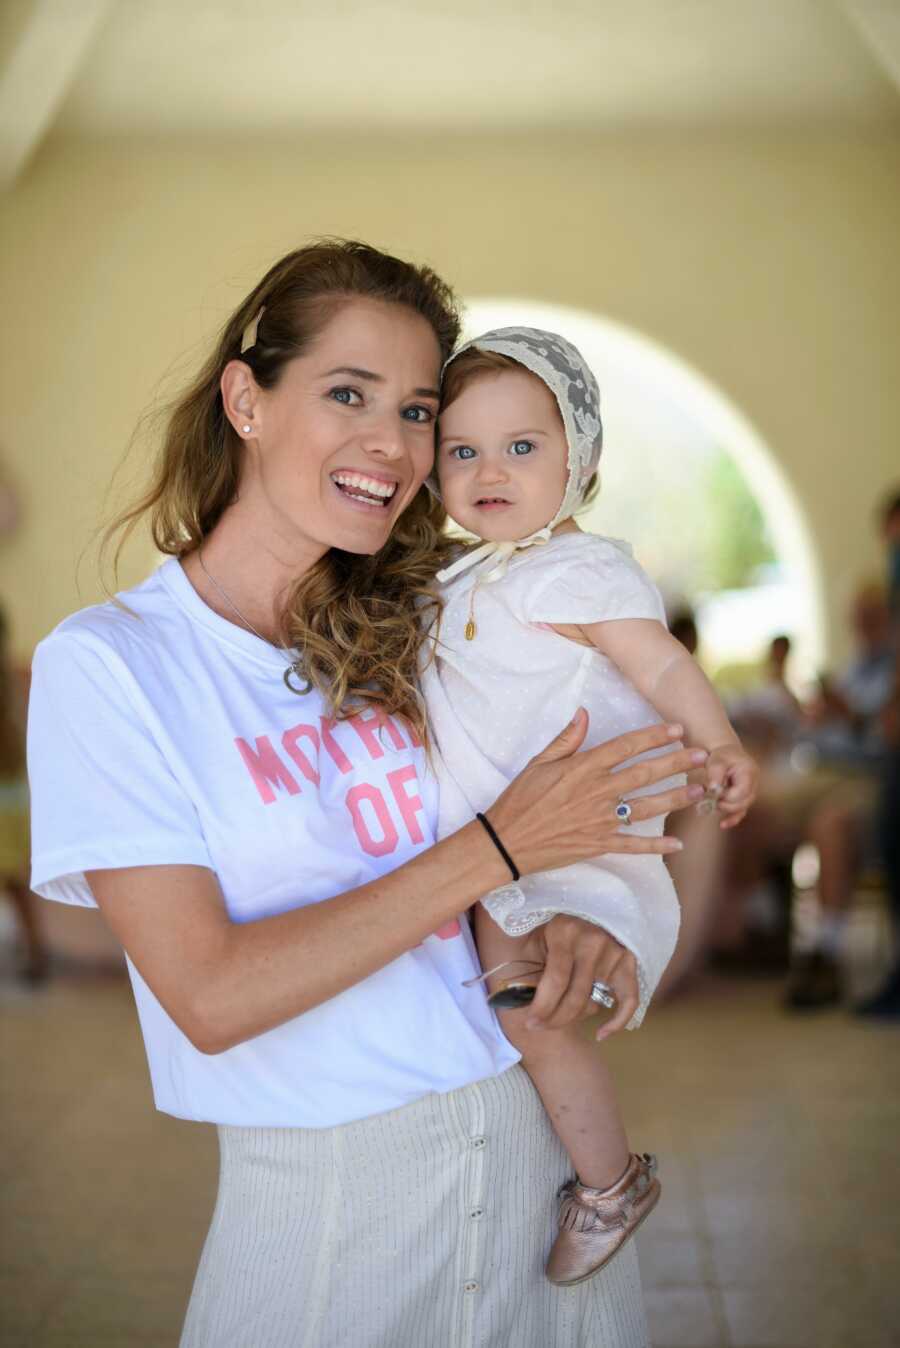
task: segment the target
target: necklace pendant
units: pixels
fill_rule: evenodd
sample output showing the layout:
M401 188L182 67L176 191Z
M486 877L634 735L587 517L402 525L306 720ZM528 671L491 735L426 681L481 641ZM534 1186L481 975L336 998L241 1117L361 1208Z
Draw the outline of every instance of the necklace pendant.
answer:
M288 666L283 673L283 679L287 688L293 693L304 695L310 692L311 688L311 683L307 680L303 679L300 660L298 659ZM291 678L292 674L298 681L298 686L291 682Z
M475 639L477 629L474 619L470 618L466 625L464 634L467 641L471 641Z

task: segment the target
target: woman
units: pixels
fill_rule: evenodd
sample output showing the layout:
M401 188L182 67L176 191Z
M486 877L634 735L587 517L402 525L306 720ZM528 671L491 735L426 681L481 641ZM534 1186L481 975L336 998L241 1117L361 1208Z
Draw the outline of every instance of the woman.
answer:
M173 409L154 487L125 522L150 514L156 543L170 560L120 601L73 615L37 650L30 726L35 886L44 896L99 905L127 953L159 1109L219 1124L222 1166L219 1196L185 1324L182 1346L357 1345L643 1345L645 1333L633 1255L583 1292L560 1294L539 1276L552 1218L543 1196L565 1177L565 1160L479 989L462 986L478 972L464 910L509 875L505 859L479 820L432 846L435 806L415 677L426 585L446 551L438 531L443 516L422 486L432 463L440 368L459 332L451 295L435 275L358 244L325 242L293 253L274 266L234 314L195 383ZM491 807L490 824L523 873L607 851L667 851L669 842L619 835L613 811L620 795L696 762L686 750L609 776L610 769L637 751L667 742L663 727L572 757L586 730L580 718ZM551 1026L585 1015L594 979L610 983L620 1000L619 1024L634 1012L633 963L602 930L568 920L547 927L547 971L533 1009ZM687 790L660 794L655 809L674 810L688 801Z

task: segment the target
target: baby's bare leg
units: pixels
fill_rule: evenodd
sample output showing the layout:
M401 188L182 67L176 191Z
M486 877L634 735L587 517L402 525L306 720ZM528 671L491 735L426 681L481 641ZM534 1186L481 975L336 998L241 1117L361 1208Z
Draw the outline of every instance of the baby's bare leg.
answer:
M622 1176L629 1162L629 1148L611 1077L598 1045L585 1037L583 1027L576 1024L561 1030L526 1030L524 1026L528 1009L498 1012L504 1033L521 1053L523 1064L537 1088L554 1128L567 1151L582 1185L605 1190ZM543 961L543 948L533 933L516 939L503 932L479 903L475 909L475 933L482 967L487 969L506 961L525 960ZM504 978L503 973L489 981L494 992ZM528 974L520 981L533 981Z

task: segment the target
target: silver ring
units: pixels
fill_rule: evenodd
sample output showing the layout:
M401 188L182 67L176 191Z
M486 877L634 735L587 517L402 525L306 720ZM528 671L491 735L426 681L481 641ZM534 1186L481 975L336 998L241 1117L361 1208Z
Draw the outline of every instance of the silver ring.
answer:
M590 998L595 1003L601 1005L611 1010L616 1004L616 998L611 988L604 982L597 980L592 984Z
M632 808L630 804L622 798L619 798L615 811L616 818L624 825L630 824L632 819Z

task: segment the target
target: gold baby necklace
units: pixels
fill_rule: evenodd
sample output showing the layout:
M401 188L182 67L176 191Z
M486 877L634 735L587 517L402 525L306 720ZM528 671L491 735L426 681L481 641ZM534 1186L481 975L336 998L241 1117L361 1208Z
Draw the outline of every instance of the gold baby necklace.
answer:
M492 559L493 565L486 572L478 575L470 593L468 618L464 631L465 639L470 642L477 636L477 627L474 616L475 593L483 582L489 583L500 580L506 573L510 559L517 550L548 543L552 536L551 526L546 526L524 539L484 543L459 557L448 567L438 572L435 579L440 583L445 584L473 566Z
M475 595L479 581L476 579L470 592L468 619L464 630L465 640L470 641L474 640L477 634L477 628L474 617L474 607Z
M473 641L477 635L477 626L474 615L476 594L482 583L490 583L502 579L506 573L510 560L517 550L548 543L552 536L552 529L547 526L524 539L484 544L465 554L450 566L437 573L436 579L443 584L472 566L491 559L494 563L487 571L478 575L473 584L470 594L468 616L464 631L465 640Z

